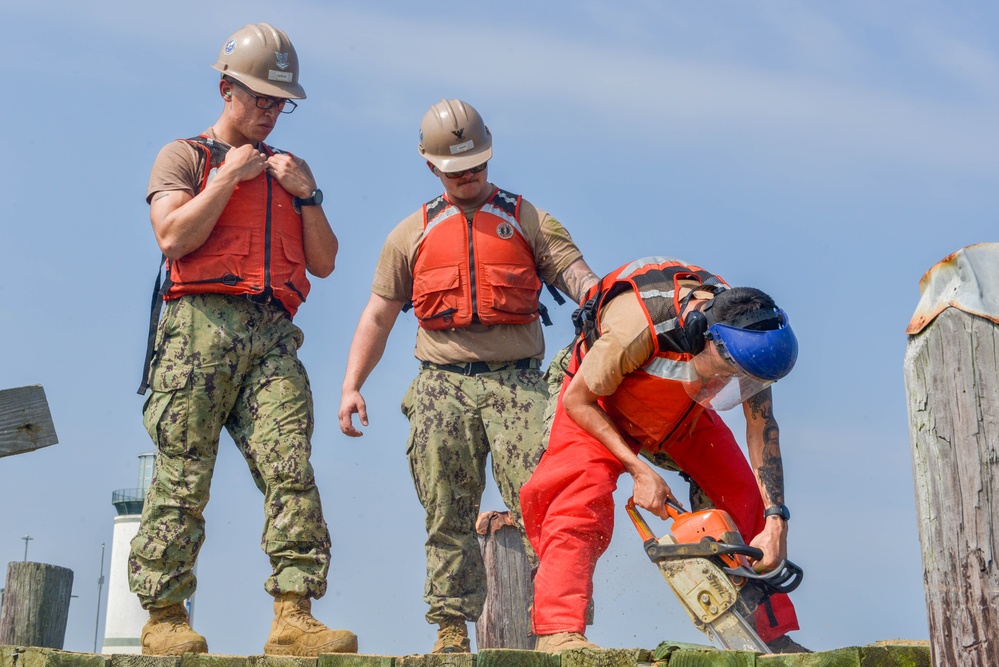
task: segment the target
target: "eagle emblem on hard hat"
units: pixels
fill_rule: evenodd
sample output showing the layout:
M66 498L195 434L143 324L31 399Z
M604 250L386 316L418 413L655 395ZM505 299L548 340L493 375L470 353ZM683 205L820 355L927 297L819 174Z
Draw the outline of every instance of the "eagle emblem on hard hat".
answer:
M286 69L289 65L288 60L289 53L283 53L275 52L276 60L276 64L281 70Z

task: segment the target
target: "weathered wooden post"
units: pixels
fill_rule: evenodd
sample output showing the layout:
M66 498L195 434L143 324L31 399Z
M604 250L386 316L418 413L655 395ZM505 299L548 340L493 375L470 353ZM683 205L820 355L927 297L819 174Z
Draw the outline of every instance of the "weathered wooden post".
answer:
M534 649L534 639L531 633L530 610L533 594L530 566L521 533L515 525L510 512L488 512L479 515L477 526L487 577L488 592L482 614L476 623L476 643L478 648Z
M994 667L999 664L999 324L999 244L987 243L961 249L929 270L920 281L921 300L907 330L909 337L904 365L918 518L933 664L938 667L963 666Z
M58 566L31 562L10 562L8 566L3 604L0 610L0 645L19 645L62 649L64 640L72 589L73 573L70 569Z
M54 444L58 442L43 388L39 385L34 385L0 391L0 457L31 451Z

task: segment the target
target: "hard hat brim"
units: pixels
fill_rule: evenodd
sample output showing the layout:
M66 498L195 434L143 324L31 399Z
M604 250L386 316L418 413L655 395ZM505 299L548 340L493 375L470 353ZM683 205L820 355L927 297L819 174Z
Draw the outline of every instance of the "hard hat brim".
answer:
M454 157L433 155L427 153L422 146L418 146L418 150L423 157L440 170L446 172L460 172L480 165L488 161L492 156L491 143L483 148L473 148L466 152L457 153Z

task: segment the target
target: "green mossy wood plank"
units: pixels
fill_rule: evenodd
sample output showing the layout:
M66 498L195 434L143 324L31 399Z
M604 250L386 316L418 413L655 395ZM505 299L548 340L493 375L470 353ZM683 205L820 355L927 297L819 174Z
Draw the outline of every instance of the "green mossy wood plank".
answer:
M261 655L248 656L247 660L249 667L317 667L317 658L303 657L293 657Z
M716 650L713 646L681 642L668 640L664 640L652 651L652 659L658 661L669 660L672 654L678 650L695 651L712 651Z
M181 657L177 656L145 656L133 654L112 654L110 658L110 667L180 667Z
M897 642L881 642L861 648L861 667L931 667L931 657L929 641L918 642L912 641L899 641Z
M481 649L476 656L476 667L560 667L560 661L559 656L551 654L524 650L504 649Z
M560 653L561 659L561 667L635 667L641 663L648 663L651 659L650 651L642 649L574 649Z
M757 667L861 667L861 655L859 647L849 647L835 650L811 653L773 655L763 655L757 656L756 663Z
M105 656L85 653L67 652L54 649L31 647L1 646L0 651L0 667L108 667L109 659Z
M397 664L397 658L392 656L352 654L325 654L318 657L318 667L395 667Z
M180 667L250 667L249 657L217 654L198 654L188 653L183 656Z
M398 667L475 667L475 655L470 653L453 653L451 654L440 654L410 655L399 658L396 663Z
M671 652L667 663L669 667L756 667L757 654L752 652L720 650L681 650Z

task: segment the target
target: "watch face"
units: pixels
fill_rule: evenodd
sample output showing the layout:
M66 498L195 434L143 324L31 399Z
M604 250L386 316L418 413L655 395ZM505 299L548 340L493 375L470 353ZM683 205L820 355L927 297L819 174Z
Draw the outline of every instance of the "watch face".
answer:
M321 190L317 188L313 194L312 199L316 205L321 205L323 201L323 194Z

